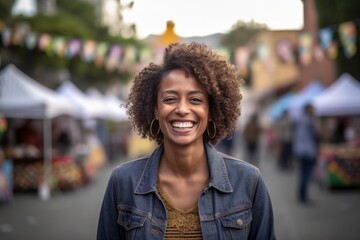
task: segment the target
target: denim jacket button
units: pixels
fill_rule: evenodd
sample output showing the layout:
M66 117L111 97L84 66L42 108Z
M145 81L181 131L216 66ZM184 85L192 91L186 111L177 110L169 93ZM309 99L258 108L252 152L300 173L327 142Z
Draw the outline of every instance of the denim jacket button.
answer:
M237 219L236 223L238 224L236 225L242 226L244 223L242 219Z

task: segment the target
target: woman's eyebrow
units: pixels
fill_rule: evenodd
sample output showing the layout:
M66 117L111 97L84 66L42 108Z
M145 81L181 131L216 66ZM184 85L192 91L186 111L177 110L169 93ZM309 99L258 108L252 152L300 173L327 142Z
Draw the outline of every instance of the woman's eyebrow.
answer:
M178 91L174 90L166 90L161 93L162 95L165 94L178 94ZM197 94L200 94L205 95L205 93L203 91L199 90L193 90L195 91L191 91L190 90L189 95Z

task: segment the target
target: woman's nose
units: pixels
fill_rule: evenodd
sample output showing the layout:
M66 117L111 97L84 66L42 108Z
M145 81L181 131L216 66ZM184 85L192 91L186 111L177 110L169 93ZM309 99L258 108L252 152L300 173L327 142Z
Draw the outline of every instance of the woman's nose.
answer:
M188 103L185 101L181 101L177 104L177 108L175 110L176 113L179 114L188 114L190 112Z

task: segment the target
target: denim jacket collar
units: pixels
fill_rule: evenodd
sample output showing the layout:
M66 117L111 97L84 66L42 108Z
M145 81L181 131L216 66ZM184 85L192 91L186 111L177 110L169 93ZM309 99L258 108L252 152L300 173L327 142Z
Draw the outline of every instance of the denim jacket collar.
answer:
M233 189L228 178L227 170L222 155L218 153L214 147L207 142L205 145L210 172L210 180L209 187L213 187L219 191L226 193L229 193L233 191ZM163 146L162 144L155 149L153 153L149 156L148 160L138 184L135 190L135 194L145 194L156 191L157 181L157 173L159 164L163 151Z

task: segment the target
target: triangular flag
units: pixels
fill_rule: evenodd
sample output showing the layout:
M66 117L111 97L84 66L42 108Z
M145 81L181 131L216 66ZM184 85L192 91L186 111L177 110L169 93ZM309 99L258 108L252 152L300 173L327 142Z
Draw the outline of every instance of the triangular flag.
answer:
M294 63L294 56L292 43L290 39L282 39L277 42L276 47L277 54L280 60L288 64Z
M33 32L29 32L26 36L25 39L25 43L26 47L30 50L32 50L36 47L38 38L38 34Z
M299 60L301 64L305 66L311 63L313 57L312 53L314 52L312 50L313 46L313 37L310 33L302 32L304 33L300 33L298 40L299 40L298 50L299 54Z
M70 59L76 56L80 53L82 45L82 42L78 39L72 39L68 41L67 47L65 55L65 57Z
M356 44L356 39L357 33L355 25L353 22L349 21L350 22L346 22L339 25L339 33L341 42L343 46L344 51L344 55L348 58L349 58L353 57L356 53L357 49Z

